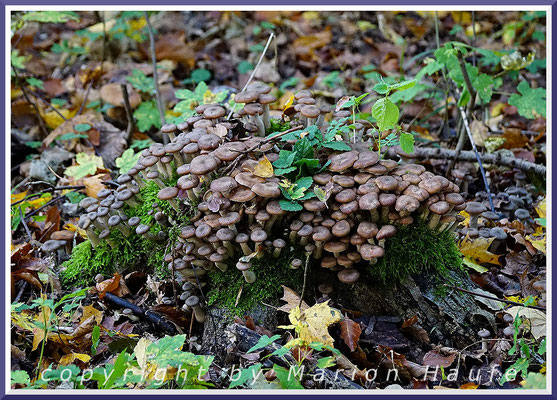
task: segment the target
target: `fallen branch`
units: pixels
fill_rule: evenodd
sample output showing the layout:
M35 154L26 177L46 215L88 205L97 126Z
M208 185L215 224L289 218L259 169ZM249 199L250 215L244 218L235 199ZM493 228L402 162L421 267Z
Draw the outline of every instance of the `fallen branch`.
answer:
M135 128L134 119L131 107L129 100L129 96L126 84L121 84L121 88L123 96L124 104L127 120L126 139L128 146L131 144L132 136L133 132Z
M506 156L499 152L497 152L490 154L480 154L480 158L483 163L520 169L525 172L530 172L545 177L546 175L546 166L529 162L518 158ZM458 161L469 161L473 162L477 161L476 154L472 151L462 151L458 154L456 150L441 148L424 148L415 148L413 154L411 155L419 159L454 159ZM388 155L393 158L398 157L393 149L389 149Z
M452 285L444 284L446 287L465 293L475 296L484 298L505 303L524 307L531 308L543 311L546 311L546 308L544 307L532 305L526 305L522 303L517 302L505 299L499 299L498 297L485 295L480 293L475 292L466 290Z

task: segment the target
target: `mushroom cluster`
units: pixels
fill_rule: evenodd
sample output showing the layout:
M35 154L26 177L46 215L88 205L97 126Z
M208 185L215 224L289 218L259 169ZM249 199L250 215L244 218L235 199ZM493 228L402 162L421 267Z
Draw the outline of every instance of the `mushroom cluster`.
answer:
M429 172L421 165L381 159L374 150L354 150L340 153L325 149L319 157L330 160L327 169L313 176L313 183L309 190L319 188L329 196L324 201L314 198L303 201L301 211L285 211L280 204L282 197L279 178L275 176L265 177L255 173L256 167L266 159L272 162L280 157L277 142L264 137L270 126L268 105L276 100L267 85L256 83L237 95L234 101L245 106L228 121L225 108L215 104L198 106L195 115L179 125L167 124L161 129L172 140L166 145L156 143L143 151L137 165L116 180L120 186L115 190L105 189L98 193L98 199L86 198L79 204L88 211L80 219L79 226L86 231L94 247L103 239L110 243L110 231L117 229L125 236L136 234L160 243L168 239L165 228L156 233L136 217L128 217L127 209L142 202L141 189L152 182L159 187L158 202L153 204L154 221L161 226L178 228L178 240L164 256L169 268L183 277L185 281L196 282L210 270L234 267L241 272L246 282L251 283L257 279L251 260L266 256L279 257L286 247L301 248L305 254L319 260L321 266L337 272L338 280L351 285L359 279L358 266L363 263L374 264L385 254L385 241L396 234L398 226L411 224L419 218L426 221L431 229L452 231L459 222L458 212L466 208L458 186L444 177ZM304 90L295 95L293 103L284 113L292 120L304 126L324 126L328 107L318 107L311 92ZM354 136L360 141L365 140L369 132L367 120L355 123ZM177 216L189 210L194 214L187 224L179 225ZM290 262L290 268L299 268L304 264L299 258ZM346 118L342 110L332 116L337 119ZM172 207L159 207L165 201ZM196 310L193 299L188 306ZM292 146L288 140L283 146Z

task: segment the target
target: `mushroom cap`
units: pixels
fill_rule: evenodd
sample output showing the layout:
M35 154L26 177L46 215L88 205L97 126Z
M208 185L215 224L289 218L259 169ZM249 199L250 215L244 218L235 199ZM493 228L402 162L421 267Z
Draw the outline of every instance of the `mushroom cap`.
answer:
M230 201L243 203L252 200L256 195L252 190L247 187L243 186L238 186L238 187L232 190L227 196Z
M142 235L149 231L150 227L150 226L145 224L141 224L137 226L135 231L137 235Z
M86 215L82 215L79 220L78 225L81 229L87 229L91 223L91 219Z
M132 191L128 189L124 189L117 194L117 199L121 201L125 201L129 199L133 196L133 192Z
M252 266L251 262L246 262L238 261L236 264L236 268L240 271L245 271L249 270Z
M396 234L397 230L395 226L391 225L383 225L379 230L376 236L376 239L379 240L386 239L392 237Z
M350 268L340 270L337 274L337 276L340 282L347 284L353 284L359 279L360 275L360 274L357 269Z
M257 229L253 231L252 231L250 235L250 239L254 242L256 243L260 243L266 240L268 236L266 232L262 229Z
M329 170L335 172L342 172L352 167L357 160L359 156L359 152L355 151L350 151L348 152L344 152L339 154L333 155L329 158L331 162L328 167Z
M313 176L313 181L319 185L325 185L331 180L332 176L332 174L328 172L321 172L314 175Z
M329 294L333 292L333 287L331 284L323 283L325 284L320 284L318 287L318 291L322 294Z
M67 241L59 240L48 240L41 246L41 250L47 252L51 252L55 251L64 246L65 246L66 242Z
M379 229L375 223L368 221L362 221L358 226L357 231L358 235L359 235L365 239L369 239L374 237L378 234Z
M312 92L306 89L305 89L297 92L294 96L296 100L298 100L305 97L313 97L313 96Z
M104 230L100 232L99 237L100 239L104 239L110 236L110 230L108 229L104 229Z
M165 187L159 191L157 197L161 200L169 200L175 198L178 194L178 188L174 187Z
M275 198L280 196L281 192L277 182L271 182L267 182L254 184L251 189L256 195L267 198Z
M312 212L317 212L322 211L326 209L326 204L318 199L311 199L304 201L303 205L306 210Z
M121 217L118 215L112 215L108 220L108 225L111 227L118 225L121 221Z
M74 236L75 236L75 232L67 230L60 230L62 231L57 231L52 233L50 237L51 240L58 240L69 241L73 240Z
M366 151L368 150L359 152L358 159L354 162L353 167L353 168L358 169L363 169L371 166L375 164L379 161L379 157L377 153L373 151Z
M264 110L263 106L261 104L257 103L249 103L244 106L244 112L250 116L259 115L263 114Z
M321 113L319 108L313 105L304 105L301 109L300 111L301 115L307 118L317 118L320 114Z
M482 213L481 212L481 216L486 219L492 221L496 221L500 219L500 217L498 214L491 211L486 211Z
M353 187L355 182L354 177L347 175L334 175L332 179L334 183L338 184L344 188L349 188Z
M201 223L195 230L195 236L199 238L204 238L210 235L212 229L209 225L205 223Z
M326 268L332 268L336 266L337 265L336 258L333 256L326 256L321 259L321 267Z
M279 201L270 201L266 206L265 208L266 212L270 215L282 215L286 214L286 211L281 208Z
M193 295L186 299L185 304L190 307L194 307L198 305L199 305L200 301L199 297L194 295Z
M492 227L489 232L491 237L493 237L498 240L504 240L507 238L507 234L506 233L502 228L498 227Z
M224 116L226 112L226 111L223 107L219 106L209 106L203 111L203 115L205 118L212 119L220 118Z
M222 226L226 226L233 225L237 223L241 220L241 217L239 213L233 211L226 214L226 215L222 216L219 218L219 222Z
M355 200L357 195L356 196L356 192L352 189L345 189L336 194L335 199L337 202L342 203L348 203Z
M277 100L277 99L274 95L263 93L265 94L260 94L258 98L258 102L264 105L270 104L276 102Z
M235 141L237 142L228 142L221 145L214 151L214 155L223 161L232 161L238 157L242 151L246 151L246 146L244 142Z
M253 187L256 184L265 182L264 178L262 178L250 172L240 172L235 175L234 178L239 184L245 186L249 188Z
M412 213L420 207L420 202L414 197L406 195L402 195L397 198L397 199L395 207L396 211L404 211Z
M376 178L375 179L375 184L383 191L391 191L397 189L398 183L398 181L393 177L389 175L383 175Z
M286 242L282 239L278 238L279 239L275 239L272 243L273 247L276 248L282 249L283 248L286 246Z
M218 136L214 134L206 134L202 136L201 136L198 141L197 143L198 147L202 150L207 150L209 151L218 148L221 143L221 138Z
M398 197L394 194L386 193L380 193L378 197L379 203L384 207L389 207L395 204Z
M520 208L514 212L515 217L521 220L524 220L530 218L530 214L526 209Z
M195 175L191 174L187 175L184 175L179 178L177 182L177 187L182 190L187 190L192 189L198 186L200 182L199 178Z
M362 245L361 244L360 251L361 257L365 260L370 261L370 260L378 258L383 257L384 253L384 249L381 247L376 245L368 244L370 243L366 243Z
M270 92L272 88L268 85L262 82L257 82L257 81L249 84L246 89L250 91L254 91L261 95L262 94L266 94Z
M139 217L135 216L134 217L130 217L128 221L127 222L129 225L133 227L137 225L141 222L141 219Z
M452 205L460 205L464 203L464 199L460 194L456 193L447 193L445 196L445 201Z
M358 201L354 200L354 201L340 205L340 211L345 214L349 215L355 213L359 210L359 206Z
M346 250L348 246L344 243L339 241L330 241L325 244L324 247L325 250L332 253L338 253Z
M297 234L302 237L306 237L307 236L312 235L313 231L313 227L311 225L307 224L305 224L298 230Z
M465 211L472 216L475 216L480 214L487 210L487 209L484 204L483 204L479 202L468 202Z
M210 185L210 187L211 191L216 192L228 192L236 188L238 185L237 181L234 178L227 176L213 180Z
M381 205L378 199L378 195L374 192L371 192L366 194L361 197L360 198L358 202L359 206L360 209L365 210L370 210L378 208Z
M428 196L429 198L429 192L426 191L426 190L415 185L409 185L403 192L404 195L410 196L415 198L419 201L424 201Z
M486 329L480 329L482 330L478 331L478 336L484 339L487 338L489 338L491 336L490 332Z
M199 175L204 175L213 171L218 167L218 160L214 157L210 155L199 155L192 160L190 164L190 170L192 174Z
M86 209L92 205L97 204L98 200L92 197L86 197L79 202L79 207Z
M349 234L350 232L351 227L349 222L345 220L340 220L342 221L339 221L333 226L332 231L333 235L337 236L338 237L343 237Z
M440 180L439 180L435 178L425 178L427 179L422 179L422 181L417 185L421 188L425 190L430 194L434 194L439 192L442 188L442 184L441 184Z
M435 203L434 203L429 206L429 210L434 213L439 215L443 215L449 212L450 208L450 204L445 201L439 201Z

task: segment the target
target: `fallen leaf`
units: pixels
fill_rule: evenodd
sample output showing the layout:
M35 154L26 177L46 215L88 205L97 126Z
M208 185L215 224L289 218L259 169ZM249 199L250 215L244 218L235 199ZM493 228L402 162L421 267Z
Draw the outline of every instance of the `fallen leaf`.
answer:
M319 342L330 346L334 346L334 341L328 332L328 327L333 324L341 320L341 315L339 311L330 307L327 302L317 304L303 311L297 306L290 311L289 318L291 325L287 326L279 326L280 328L291 329L295 329L301 339L306 345L313 342Z
M506 310L504 310L516 319L517 314L518 315L527 321L523 321L523 325L527 326L535 339L539 339L546 336L546 315L543 311L531 308L523 307L519 306L515 306Z
M356 350L361 333L362 332L360 324L348 318L344 318L340 323L341 332L340 335L341 337L352 352Z
M425 354L422 363L428 366L441 366L445 368L449 367L454 361L456 354L450 354L446 356L434 350L432 350Z
M291 289L283 285L283 297L280 299L287 303L278 308L278 310L288 313L294 308L299 306L303 310L310 308L306 303L302 301L301 306L300 303L300 297Z
M120 107L124 107L124 97L122 89L120 84L116 83L108 83L110 84L103 85L100 90L100 95L103 101L112 105ZM128 93L129 102L132 109L137 107L141 102L141 97L133 88L129 83L126 86Z
M72 352L71 354L68 354L59 359L59 364L62 365L68 365L72 363L76 360L79 360L85 363L87 363L90 361L91 357L87 354L75 353Z
M268 178L273 176L274 175L274 171L273 167L271 163L265 155L254 168L253 173L255 175L264 178Z
M494 238L484 238L480 237L473 239L467 236L459 243L459 247L462 254L469 259L479 264L487 263L496 265L500 265L499 256L488 251L488 249L493 242Z

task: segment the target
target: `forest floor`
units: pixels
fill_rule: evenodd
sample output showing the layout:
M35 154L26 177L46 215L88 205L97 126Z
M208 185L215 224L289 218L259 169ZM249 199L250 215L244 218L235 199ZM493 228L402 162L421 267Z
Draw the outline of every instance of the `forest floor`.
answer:
M318 378L287 379L290 366L341 371L356 387L421 389L434 388L545 388L546 282L546 18L543 12L195 12L154 12L146 19L144 12L65 12L14 13L12 17L11 86L11 345L12 388L311 388L321 387ZM466 202L480 202L488 212L479 217L463 211L457 237L466 272L477 287L471 295L496 322L475 327L478 340L460 349L430 340L431 333L421 328L421 314L405 320L396 315L367 315L359 310L346 310L326 291L310 290L300 301L301 288L286 288L277 326L260 324L257 315L238 315L224 354L207 354L203 326L177 303L175 281L156 270L143 270L141 265L111 274L112 265L95 266L96 282L79 276L66 280L62 275L74 247L88 238L78 224L81 200L115 184L113 180L136 164L141 151L162 138L158 90L165 121L180 122L194 115L196 105L218 102L229 104L232 94L240 92L250 78L270 84L278 100L271 106L271 116L279 119L295 92L308 88L324 103L333 106L357 97L357 118L374 122L372 104L384 88L415 79L415 86L389 95L400 111L400 126L412 136L415 161L459 184ZM300 304L317 312L308 327L325 333L332 342L300 345ZM156 312L162 324L123 311L131 305ZM405 143L387 135L380 143L394 151ZM43 244L52 239L67 241L61 250L51 250ZM153 33L157 72L155 84L149 34ZM338 309L344 313L341 323L322 315ZM401 372L399 378L391 381L386 376L393 366ZM189 377L182 379L176 370L184 365Z

